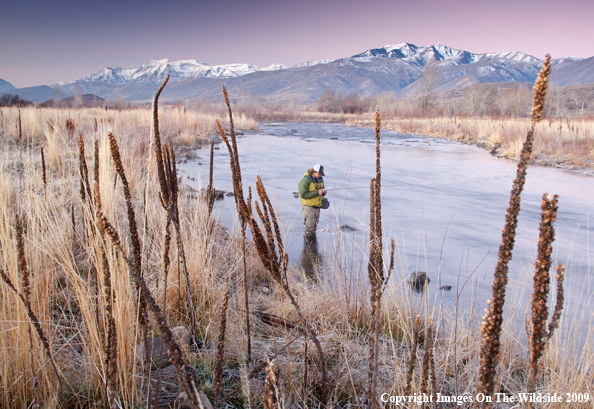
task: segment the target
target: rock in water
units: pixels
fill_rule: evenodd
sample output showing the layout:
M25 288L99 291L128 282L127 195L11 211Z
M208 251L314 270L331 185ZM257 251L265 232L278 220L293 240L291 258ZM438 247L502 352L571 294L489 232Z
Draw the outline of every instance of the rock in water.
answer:
M428 283L429 285L430 279L425 272L414 271L409 277L408 280L409 285L414 289L414 290L419 291L423 290Z

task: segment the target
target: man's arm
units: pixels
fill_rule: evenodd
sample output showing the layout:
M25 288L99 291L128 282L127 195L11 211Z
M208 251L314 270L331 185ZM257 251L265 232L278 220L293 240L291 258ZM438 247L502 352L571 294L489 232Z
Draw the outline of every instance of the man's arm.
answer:
M312 183L310 179L306 177L304 177L300 182L298 186L299 186L299 193L302 199L311 199L316 197L320 195L319 194L317 190L311 191L309 191L309 187L310 183Z

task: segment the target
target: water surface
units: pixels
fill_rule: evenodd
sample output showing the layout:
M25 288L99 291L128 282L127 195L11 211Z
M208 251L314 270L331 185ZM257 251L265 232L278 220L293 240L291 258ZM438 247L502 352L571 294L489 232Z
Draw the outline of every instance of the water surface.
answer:
M429 295L444 296L446 303L457 299L461 305L473 304L483 310L490 295L495 264L510 193L517 166L516 162L496 158L480 148L443 140L381 130L382 206L385 257L392 237L397 244L395 282L401 282L413 271L427 271L431 280ZM261 126L262 131L237 138L244 187L253 186L259 174L280 217L291 264L298 268L303 255L303 220L300 201L292 195L306 170L318 162L325 166L325 186L340 189L327 193L332 207L322 212L317 234L321 261L319 275L328 269L349 276L365 276L369 213L369 180L375 176L375 136L373 130L328 124L285 124L281 126ZM522 199L515 247L510 268L509 293L518 294L522 313L530 298L533 268L537 247L541 197L546 192L559 195L558 219L555 223L556 239L553 245L553 260L567 265L565 319L582 315L593 317L591 248L589 215L594 201L594 178L546 167L530 166ZM180 164L180 173L185 182L198 189L208 184L208 150L204 148L197 152L203 159ZM233 191L227 147L221 143L215 151L214 177L216 189ZM229 197L217 203L215 212L223 223L233 227L235 219L235 202ZM440 285L452 285L452 291L446 293L438 290ZM354 227L356 231L341 229L344 224Z

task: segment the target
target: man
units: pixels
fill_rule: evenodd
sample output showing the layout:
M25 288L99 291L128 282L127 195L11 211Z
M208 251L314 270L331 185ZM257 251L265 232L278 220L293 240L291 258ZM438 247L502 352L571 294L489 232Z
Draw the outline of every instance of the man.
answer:
M303 179L299 183L299 192L301 200L305 226L304 238L308 241L315 240L315 235L319 218L320 211L325 193L323 178L325 176L322 164L315 164L313 168L309 169L304 175Z

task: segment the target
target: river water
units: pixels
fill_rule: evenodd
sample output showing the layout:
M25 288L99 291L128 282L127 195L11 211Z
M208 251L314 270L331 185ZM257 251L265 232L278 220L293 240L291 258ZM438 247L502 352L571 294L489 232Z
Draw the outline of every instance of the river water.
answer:
M381 130L382 209L385 259L392 237L396 243L396 270L393 281L402 284L412 271L426 271L431 279L427 293L446 301L484 309L490 295L499 244L517 164L511 160L500 159L477 147L436 139ZM318 162L325 166L325 187L339 189L328 193L331 208L322 211L317 233L320 263L315 273L323 277L329 271L350 277L365 277L369 215L369 180L375 176L375 137L373 129L347 127L333 124L285 124L281 125L260 125L261 132L238 137L238 148L244 187L255 186L256 175L260 175L280 218L291 265L308 270L302 236L304 229L300 201L292 195L306 170ZM592 230L589 219L594 201L594 178L546 167L530 166L522 199L508 290L519 301L521 322L530 299L533 269L537 249L541 197L546 192L559 195L558 219L555 223L556 240L553 245L554 265L560 262L567 266L564 319L591 321L593 315L593 269L590 238ZM209 152L206 146L197 152L202 159L189 161L178 166L184 182L199 190L208 184ZM215 151L214 178L216 189L233 191L228 150L221 142ZM227 226L237 226L234 199L227 197L216 204L215 215ZM438 290L443 285L453 286L451 291Z

